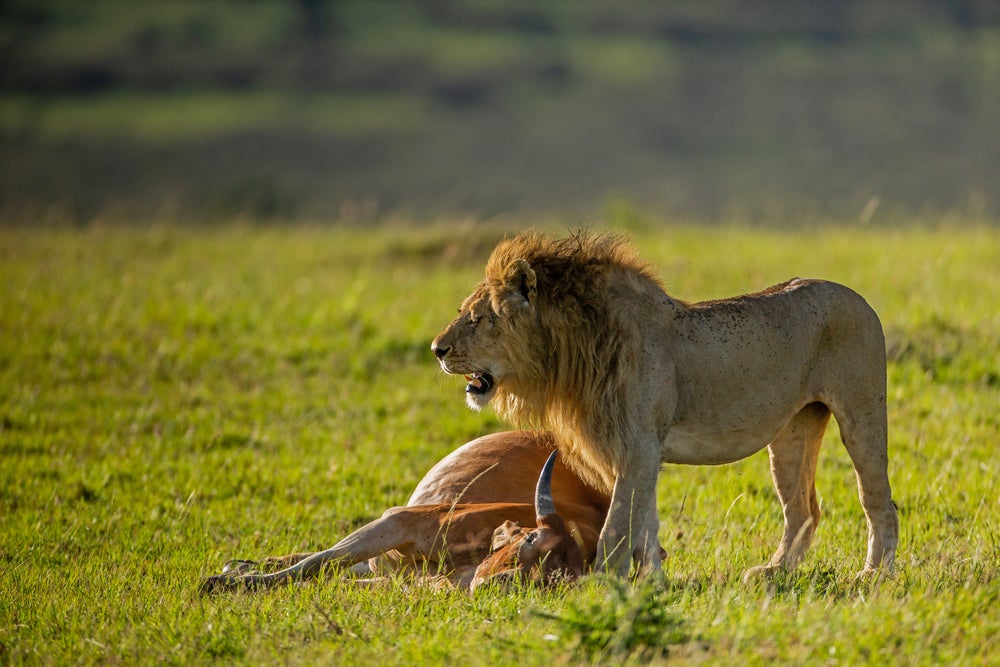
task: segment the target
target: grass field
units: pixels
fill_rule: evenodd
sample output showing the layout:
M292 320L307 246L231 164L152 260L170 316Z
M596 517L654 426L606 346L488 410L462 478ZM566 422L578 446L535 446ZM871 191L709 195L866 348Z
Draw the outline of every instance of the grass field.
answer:
M334 580L261 594L201 599L197 582L229 559L321 548L405 498L425 470L445 453L476 435L504 428L491 414L473 414L464 407L461 381L441 375L427 347L479 276L498 229L454 225L428 228L334 229L303 227L0 229L0 664L51 664L548 664L666 659L675 664L995 664L1000 651L1000 507L998 495L1000 412L1000 238L995 227L964 226L902 229L827 228L807 232L647 226L634 237L674 295L696 300L756 289L795 275L825 277L846 283L865 295L883 318L889 349L890 474L902 521L898 572L873 590L851 583L864 557L865 527L849 462L832 425L821 457L818 485L825 516L814 546L801 570L769 584L743 585L740 573L768 558L780 535L780 516L764 453L725 468L666 468L659 485L660 535L669 553L662 578L631 588L603 580L549 593L527 590L469 596L394 583L383 589L362 589Z

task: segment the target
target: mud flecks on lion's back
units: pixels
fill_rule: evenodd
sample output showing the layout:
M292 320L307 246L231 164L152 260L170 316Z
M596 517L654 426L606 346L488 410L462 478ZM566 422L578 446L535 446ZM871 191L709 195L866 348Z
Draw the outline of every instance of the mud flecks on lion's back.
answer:
M818 450L830 416L836 418L856 472L870 534L863 572L868 575L892 567L899 531L887 473L886 372L884 337L878 317L861 297L845 286L817 279L798 279L729 299L690 303L671 297L626 240L617 235L580 233L561 238L527 232L500 242L487 262L484 278L462 305L458 315L431 344L444 372L494 380L487 390L478 382L466 394L468 404L478 409L488 404L513 423L551 427L568 463L594 486L613 496L601 536L599 568L625 574L632 554L644 570L660 567L655 490L660 463L717 464L740 460L767 446L786 528L772 559L756 573L796 567L811 542L820 516L815 486Z

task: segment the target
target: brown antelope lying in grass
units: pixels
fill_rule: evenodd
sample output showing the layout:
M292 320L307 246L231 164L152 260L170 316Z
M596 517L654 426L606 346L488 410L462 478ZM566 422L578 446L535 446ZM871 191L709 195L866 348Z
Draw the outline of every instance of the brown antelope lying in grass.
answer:
M354 574L368 575L405 570L419 577L448 582L466 591L492 581L527 581L545 584L576 578L594 561L599 534L609 508L609 498L586 484L556 458L553 437L545 432L516 431L492 434L467 443L441 460L423 478L405 506L390 508L380 518L366 524L325 551L266 558L259 562L237 560L227 563L221 574L207 578L200 587L203 594L244 589L257 590L314 578L327 566L350 569ZM355 581L367 583L379 580L369 576Z

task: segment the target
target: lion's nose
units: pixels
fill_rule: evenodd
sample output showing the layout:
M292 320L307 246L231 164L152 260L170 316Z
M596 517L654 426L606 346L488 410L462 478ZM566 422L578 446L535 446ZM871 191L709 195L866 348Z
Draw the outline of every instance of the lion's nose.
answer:
M441 359L445 357L450 349L450 347L444 346L439 346L436 341L432 343L431 348L433 352L438 359Z

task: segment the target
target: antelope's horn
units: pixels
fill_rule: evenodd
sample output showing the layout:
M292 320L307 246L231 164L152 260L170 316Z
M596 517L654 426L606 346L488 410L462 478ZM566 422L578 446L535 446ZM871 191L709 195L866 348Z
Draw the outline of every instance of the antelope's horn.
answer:
M541 471L536 487L535 500L536 516L540 517L548 515L555 515L556 511L552 495L552 474L558 451L553 451L546 461Z

